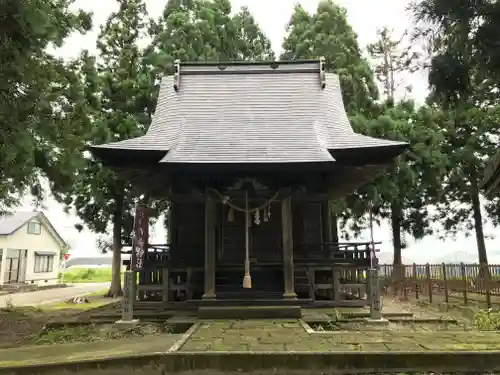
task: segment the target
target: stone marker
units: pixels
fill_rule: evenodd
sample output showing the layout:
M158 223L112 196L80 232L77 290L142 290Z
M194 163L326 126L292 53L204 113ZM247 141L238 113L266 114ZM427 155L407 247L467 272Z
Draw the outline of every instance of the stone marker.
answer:
M380 293L378 275L378 268L370 268L367 273L368 281L369 285L370 311L370 317L364 320L368 323L373 324L387 324L390 322L382 316L381 298Z
M139 323L139 319L134 319L134 307L136 296L136 273L133 271L125 271L124 276L124 293L122 301L122 318L115 323L116 325L128 327L135 326Z

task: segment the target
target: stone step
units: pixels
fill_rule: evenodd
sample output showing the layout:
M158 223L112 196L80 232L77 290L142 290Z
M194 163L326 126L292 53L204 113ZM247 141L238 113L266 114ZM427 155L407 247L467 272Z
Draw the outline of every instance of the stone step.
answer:
M247 306L226 306L222 307L218 306L206 306L198 308L198 317L201 319L298 319L302 317L302 314L300 306Z

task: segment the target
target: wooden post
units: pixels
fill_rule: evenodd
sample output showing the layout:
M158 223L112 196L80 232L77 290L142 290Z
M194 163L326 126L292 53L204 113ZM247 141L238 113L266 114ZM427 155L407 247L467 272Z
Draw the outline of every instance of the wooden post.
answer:
M442 274L444 285L445 301L448 305L449 301L449 296L447 278L447 268L445 263L442 263Z
M417 272L417 267L415 263L414 262L412 266L413 272L414 285L415 291L415 297L418 301L419 297L419 282Z
M406 270L407 266L406 265L402 265L402 280L403 296L406 301L408 299L407 282Z
M307 272L308 276L309 290L309 296L313 302L314 300L315 302L315 272L314 268L309 266Z
M293 249L292 219L292 209L290 192L288 192L287 197L282 200L282 235L283 257L284 285L285 290L283 296L286 299L296 299L297 296L294 290L294 272Z
M206 300L215 299L216 296L215 291L215 273L216 249L215 226L216 217L215 203L211 197L207 194L205 205L205 258L204 281L204 293L202 298Z
M463 291L464 305L467 305L468 303L468 298L467 294L468 284L466 269L465 264L463 263L460 264L461 272L461 276L463 283Z
M340 281L341 277L340 274L340 270L338 267L334 267L332 268L333 276L333 298L335 301L339 301L340 299Z
M170 281L170 277L169 270L166 266L162 271L162 299L163 303L167 303L169 301Z
M186 273L186 298L187 300L191 300L193 297L193 285L192 287L193 281L193 269L192 267L188 267ZM215 286L214 284L214 289L212 290L215 290ZM215 261L214 264L215 266Z
M429 302L432 303L432 283L430 271L430 266L428 262L425 267L426 279L428 286L428 292Z
M485 289L486 303L488 308L491 308L491 298L490 283L491 279L489 269L487 264L481 264L480 267L481 267L482 281L483 284Z

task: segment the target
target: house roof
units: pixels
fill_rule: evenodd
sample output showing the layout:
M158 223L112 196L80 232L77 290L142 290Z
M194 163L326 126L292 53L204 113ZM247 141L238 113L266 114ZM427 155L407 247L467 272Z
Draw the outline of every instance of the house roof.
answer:
M20 211L10 214L0 215L0 235L8 236L14 233L22 227L29 221L35 218L38 218L45 222L53 234L56 238L62 245L66 245L66 242L64 240L55 229L43 212L37 211Z
M0 235L9 235L13 233L22 227L26 223L40 214L36 211L31 212L16 212L12 214L7 214L0 216Z
M394 148L396 156L406 148L405 143L379 139L357 134L353 131L344 108L338 75L323 72L321 59L316 61L252 62L229 63L224 65L211 63L182 63L178 66L179 75L163 77L155 114L147 134L141 137L91 147L97 156L110 155L115 150L137 150L163 152L159 164L200 163L216 164L243 163L282 163L335 162L335 151L383 148Z

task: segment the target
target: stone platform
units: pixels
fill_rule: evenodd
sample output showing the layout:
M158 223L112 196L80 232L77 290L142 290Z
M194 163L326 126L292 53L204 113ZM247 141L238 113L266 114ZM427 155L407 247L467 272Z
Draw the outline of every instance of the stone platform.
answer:
M250 307L242 306L206 306L198 308L198 317L205 320L208 319L297 319L302 317L301 306L248 306Z
M308 332L300 319L282 320L218 320L199 322L184 334L162 334L135 339L113 340L86 343L28 347L0 350L0 374L48 374L55 375L70 372L90 374L97 369L116 369L125 373L153 367L154 371L147 370L148 374L164 374L195 370L241 371L245 372L277 369L294 371L314 369L319 372L354 370L363 372L375 368L379 372L461 372L494 372L500 370L500 334L496 332L485 332L457 330L445 331L348 331Z

